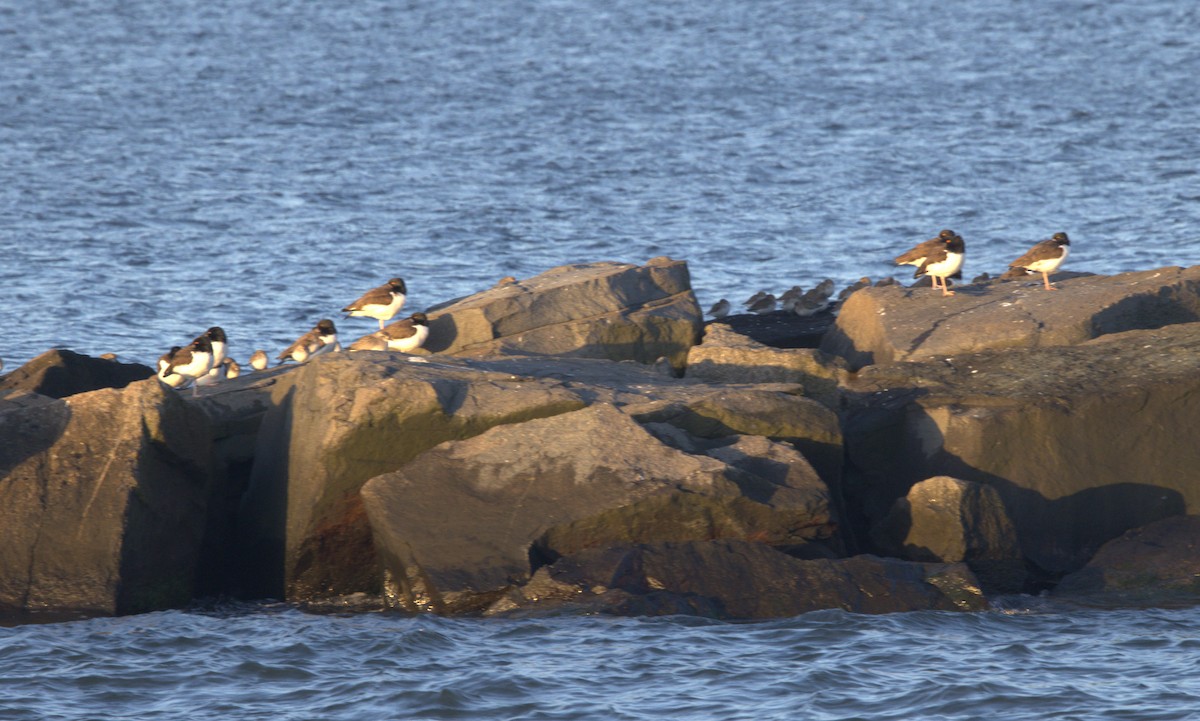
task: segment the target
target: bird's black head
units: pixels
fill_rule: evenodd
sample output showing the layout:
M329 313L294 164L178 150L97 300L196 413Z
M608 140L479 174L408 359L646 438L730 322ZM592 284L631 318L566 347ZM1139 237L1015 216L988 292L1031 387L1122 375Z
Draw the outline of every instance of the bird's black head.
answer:
M938 237L944 241L956 236L955 232L949 229L944 229L939 233Z
M425 313L421 312L417 312L411 315L411 319L415 325L428 325L428 319Z
M1053 235L1051 240L1055 242L1056 244L1061 246L1070 244L1069 238L1065 232L1058 232Z
M212 342L227 342L227 338L225 333L221 327L214 326L208 329L205 334Z
M958 253L964 252L965 246L965 242L961 236L952 233L951 236L943 239L947 250L951 252Z
M336 333L336 329L332 320L328 319L321 319L316 326L316 330L323 335L333 334Z
M397 293L407 294L407 291L405 281L400 277L389 279L388 284L391 288L393 292L399 292Z
M198 351L206 353L212 353L212 347L211 342L207 335L202 335L194 340L191 345L191 347L194 351Z

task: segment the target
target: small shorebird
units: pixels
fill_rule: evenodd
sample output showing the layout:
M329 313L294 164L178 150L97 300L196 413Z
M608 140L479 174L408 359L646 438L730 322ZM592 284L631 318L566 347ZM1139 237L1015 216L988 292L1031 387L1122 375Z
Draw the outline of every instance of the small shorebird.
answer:
M240 367L234 359L230 357L225 357L219 365L215 365L204 375L196 379L195 384L201 386L215 385L220 380L237 378L240 373Z
M314 328L303 335L276 357L281 363L291 360L301 363L318 354L341 350L333 320L327 319L321 319Z
M1070 242L1066 232L1059 232L1049 239L1038 242L1032 248L1009 265L1010 269L1021 269L1042 274L1046 290L1057 290L1049 281L1049 274L1055 271L1068 258Z
M267 368L269 361L267 354L264 350L259 349L252 354L249 360L251 367L256 371L261 371Z
M722 298L712 305L708 312L709 315L715 318L722 318L727 317L731 309L731 303L726 299Z
M404 280L400 278L392 278L386 284L370 290L353 302L342 309L351 317L369 317L377 319L381 331L384 327L384 322L395 316L405 303L407 290Z
M158 361L158 377L169 386L178 388L207 374L212 365L213 348L207 335L198 336L188 347L174 347ZM193 396L198 395L198 387L193 384Z
M803 317L814 315L828 307L833 293L834 283L831 279L826 279L805 294L795 302L793 310L796 315Z
M871 286L871 279L865 276L848 286L838 293L838 300L844 300L854 293L856 291L862 288Z
M409 352L422 346L429 336L428 318L424 313L418 312L408 318L388 325L383 329L362 339L351 346L352 350L377 350L381 341L387 350L403 352Z
M764 314L772 312L776 309L777 301L776 297L770 293L766 293L747 305L747 310L752 313L759 314Z
M904 264L918 266L913 278L928 274L931 278L935 289L940 287L944 296L955 295L948 289L947 278L954 276L960 272L965 254L965 244L962 238L951 230L941 230L937 237L921 243L894 259L895 264ZM940 277L942 282L939 286L937 281Z

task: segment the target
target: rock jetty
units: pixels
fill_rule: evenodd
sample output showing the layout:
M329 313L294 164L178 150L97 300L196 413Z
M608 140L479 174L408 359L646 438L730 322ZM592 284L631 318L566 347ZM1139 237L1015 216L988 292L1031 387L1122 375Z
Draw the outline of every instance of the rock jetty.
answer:
M1110 276L1059 274L1054 294L1027 280L960 284L951 298L894 285L864 286L830 309L803 318L783 311L704 322L684 262L661 257L639 265L604 262L560 267L428 309L430 337L414 354L370 350L338 353L222 381L197 397L164 387L147 368L55 350L0 378L0 614L19 619L125 614L180 607L210 595L280 599L313 607L389 608L408 613L519 615L548 613L687 614L736 619L781 617L826 607L871 613L924 609L981 610L1000 594L1049 592L1054 598L1109 604L1196 601L1196 588L1186 557L1197 541L1200 448L1190 433L1200 423L1200 268L1169 268Z

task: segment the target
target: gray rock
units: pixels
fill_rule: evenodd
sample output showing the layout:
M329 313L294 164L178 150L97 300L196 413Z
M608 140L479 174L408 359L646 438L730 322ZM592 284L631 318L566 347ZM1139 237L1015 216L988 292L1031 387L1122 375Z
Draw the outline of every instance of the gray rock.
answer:
M488 611L493 614L537 609L556 612L567 610L628 615L692 614L727 619L763 619L785 617L823 609L841 609L856 613L885 613L924 610L984 610L988 605L966 564L924 564L867 556L838 559L799 560L763 544L734 540L640 543L626 547L584 550L539 571L530 583L499 598Z
M1107 335L1076 346L963 355L941 361L871 366L846 385L845 429L848 464L843 485L848 507L862 513L867 524L874 524L917 482L940 474L985 484L997 490L1017 531L1023 554L1043 570L1057 575L1079 569L1102 544L1126 531L1171 515L1200 512L1200 444L1186 441L1186 429L1200 427L1200 405L1192 400L1200 394L1200 323Z
M998 493L992 487L939 475L915 484L904 498L898 499L876 530L875 539L888 554L909 560L925 562L967 562L988 591L994 593L1013 593L1021 591L1024 583L1024 563L1015 530Z
M582 550L649 541L742 538L788 547L829 535L827 507L822 520L811 517L811 488L788 486L793 477L785 473L772 478L740 470L711 457L690 455L662 444L628 416L603 403L571 413L493 429L469 440L442 444L393 473L372 479L361 489L365 507L397 602L406 609L453 613L480 611L529 578L539 565Z
M1047 292L1034 282L994 282L962 288L952 297L896 286L863 289L846 300L834 326L821 343L822 351L845 358L852 369L895 361L921 361L992 349L1011 349L1074 345L1106 334L1200 320L1200 265L1185 269L1173 267L1108 276L1077 277L1058 283L1058 291Z
M748 384L753 383L795 383L803 386L805 394L831 407L835 407L838 401L837 385L845 370L845 364L841 359L811 348L776 348L763 344L720 323L708 324L702 343L691 348L688 354L686 376L691 379L714 383Z
M607 262L557 267L530 279L506 284L429 309L430 336L424 347L434 353L481 357L515 354L569 356L638 361L650 365L663 356L677 369L683 369L688 349L698 340L702 326L702 312L690 287L690 278L686 263L658 257L644 266Z
M300 601L379 589L377 562L358 490L369 478L397 469L442 441L470 437L497 425L519 422L581 408L585 404L557 380L544 380L474 367L461 361L413 362L387 352L325 354L294 371L278 404L268 411L261 424L250 483L239 513L248 593Z
M122 388L135 381L143 380L154 375L154 371L147 366L92 357L64 349L47 351L6 375L0 378L0 398L15 391L26 391L53 398L63 398L80 393L106 388Z
M108 389L73 395L69 399L10 409L0 415L0 519L0 608L17 613L122 614L183 606L193 598L205 524L205 514L210 482L208 432L204 415L152 378L118 390Z
M1170 517L1127 532L1105 544L1084 568L1065 577L1052 593L1055 597L1113 606L1177 605L1181 603L1194 604L1200 601L1200 516L1189 515Z

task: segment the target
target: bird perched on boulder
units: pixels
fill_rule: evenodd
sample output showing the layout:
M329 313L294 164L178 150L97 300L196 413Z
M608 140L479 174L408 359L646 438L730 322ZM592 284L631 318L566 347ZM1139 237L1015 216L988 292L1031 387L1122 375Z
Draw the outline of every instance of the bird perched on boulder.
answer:
M953 291L948 291L947 278L956 276L960 273L965 253L965 244L962 238L951 230L941 230L937 237L921 243L894 259L895 264L904 264L918 266L913 278L928 274L931 278L935 289L940 287L944 296L954 295ZM942 282L938 285L939 277Z
M265 370L269 364L269 360L267 354L264 350L259 349L259 350L254 351L249 360L251 367L256 371Z
M395 316L405 303L407 290L403 279L398 277L391 279L384 285L372 289L353 302L342 309L351 317L369 317L377 319L381 330L384 326L384 322Z
M209 339L212 349L212 363L207 377L211 379L210 383L220 380L225 374L226 368L224 363L226 359L228 342L226 334L221 327L214 326L209 328L203 335Z
M321 319L315 327L303 335L276 357L281 363L291 360L302 363L316 355L341 349L333 321L329 319Z
M357 341L351 346L351 350L377 350L381 341L387 350L403 352L409 352L423 346L429 335L428 317L419 311L408 318L388 325L383 329Z
M175 347L159 358L157 375L162 382L174 388L179 388L207 374L212 365L213 349L210 341L206 334L195 338L188 347ZM193 396L198 395L198 388L193 384Z
M759 314L764 314L773 312L776 308L777 304L777 299L775 295L770 293L765 293L747 302L747 310L752 313Z
M708 314L715 318L722 318L727 317L731 309L731 303L726 299L722 298L712 305L708 312Z
M1065 261L1069 254L1070 240L1065 232L1054 233L1050 239L1040 241L1016 260L1009 264L1010 270L1022 269L1029 272L1040 273L1043 277L1045 290L1057 290L1049 281L1049 274L1055 271Z
M796 315L803 317L814 315L828 307L834 290L834 280L826 279L808 291L795 302L793 310Z

